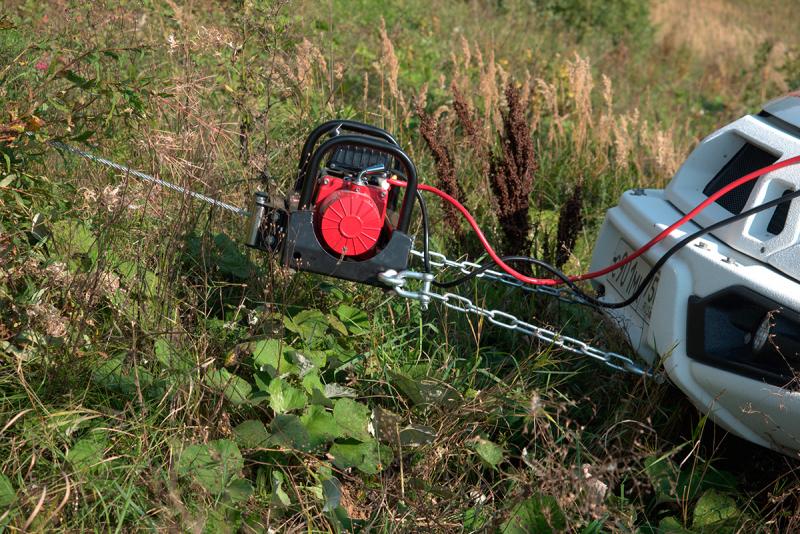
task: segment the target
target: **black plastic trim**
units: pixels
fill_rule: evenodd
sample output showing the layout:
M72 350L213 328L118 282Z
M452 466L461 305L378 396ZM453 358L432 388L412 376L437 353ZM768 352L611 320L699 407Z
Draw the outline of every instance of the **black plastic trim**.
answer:
M793 360L800 372L800 359L796 356L778 356L770 345L756 353L746 338L748 333L752 334L768 313L779 315L781 321L789 322L800 330L800 314L744 286L732 286L705 297L691 296L688 301L686 335L686 350L689 357L699 362L743 376L783 387L796 380L795 370L787 360Z

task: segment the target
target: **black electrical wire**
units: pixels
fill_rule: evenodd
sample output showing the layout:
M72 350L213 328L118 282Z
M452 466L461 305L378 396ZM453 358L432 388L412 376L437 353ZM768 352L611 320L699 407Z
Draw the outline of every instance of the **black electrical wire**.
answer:
M800 197L800 190L798 190L750 209L701 229L685 237L669 249L653 266L633 293L624 301L613 303L605 302L587 294L563 272L554 266L542 260L525 256L509 256L500 258L504 261L524 262L538 266L548 271L561 280L580 298L590 305L611 309L619 309L633 304L642 294L660 269L670 257L696 239L715 230L794 199ZM445 282L433 282L437 287L448 288L462 284L474 278L492 268L496 262L490 261L466 275L457 279Z
M429 222L428 213L425 200L420 191L416 189L416 198L420 208L422 223L423 255L424 273L431 273L430 247L429 240Z

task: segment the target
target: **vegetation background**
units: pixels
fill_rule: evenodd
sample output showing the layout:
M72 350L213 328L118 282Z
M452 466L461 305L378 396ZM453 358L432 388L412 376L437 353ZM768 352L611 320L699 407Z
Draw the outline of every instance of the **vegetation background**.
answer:
M231 215L55 151L43 142L56 138L241 206L256 189L281 193L291 186L302 140L315 125L334 116L363 120L394 132L421 170L422 178L461 197L502 249L538 254L576 273L585 267L603 214L626 188L663 186L699 138L800 84L800 47L794 1L509 0L138 1L3 0L0 23L0 531L85 531L301 532L335 531L428 532L792 532L800 528L798 461L746 444L706 422L672 386L644 381L437 307L424 311L387 293L313 275L289 273L238 243L243 223ZM620 351L629 351L595 313L483 283L463 290L469 296ZM481 251L455 215L432 202L434 248L456 257Z

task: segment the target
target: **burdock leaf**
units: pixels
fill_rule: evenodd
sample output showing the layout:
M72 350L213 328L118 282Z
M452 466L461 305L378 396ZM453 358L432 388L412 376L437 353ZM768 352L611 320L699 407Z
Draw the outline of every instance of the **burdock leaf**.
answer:
M309 405L306 411L300 419L308 432L311 446L315 448L322 444L329 442L341 435L340 430L334 419L333 415L326 411L324 407L315 405Z
M355 468L367 474L373 474L377 473L386 467L391 461L393 457L392 451L389 447L382 445L375 441L363 443L335 443L328 452L334 458L333 462L339 469Z
M341 304L336 310L336 313L349 332L354 335L361 335L369 332L370 328L370 322L369 317L366 312L345 304Z
M253 387L244 379L231 373L224 368L222 369L208 371L205 378L206 383L215 390L221 391L226 398L234 405L240 405L246 403Z
M273 410L278 414L301 409L306 405L307 399L306 394L301 390L292 386L282 379L275 378L270 381L268 388L269 398L269 403Z
M487 439L481 438L477 438L471 443L471 447L488 466L495 468L504 460L504 451L502 447Z
M273 444L306 452L312 451L311 440L308 431L302 423L299 417L293 414L278 414L272 421L270 429L271 433L270 444Z
M266 373L273 377L297 372L297 367L290 362L289 357L294 349L280 340L273 339L259 340L253 348L253 358L255 366L261 371Z
M224 491L230 481L237 477L244 465L243 459L235 442L225 439L212 441L207 444L200 444L190 445L179 454L176 470L179 475L190 477L212 494L218 495Z
M525 534L533 532L563 532L566 528L566 519L557 502L552 496L538 494L528 498L514 506L508 519L499 530L505 534Z
M4 474L0 472L0 507L8 506L12 504L16 499L16 493L12 483L10 479Z
M236 440L242 447L249 448L255 448L266 447L270 436L263 422L256 420L247 420L234 427L233 432Z
M348 398L343 398L336 401L334 405L333 414L335 421L341 430L343 436L353 438L363 442L371 441L373 439L368 431L368 427L370 420L370 411L368 407L353 400Z

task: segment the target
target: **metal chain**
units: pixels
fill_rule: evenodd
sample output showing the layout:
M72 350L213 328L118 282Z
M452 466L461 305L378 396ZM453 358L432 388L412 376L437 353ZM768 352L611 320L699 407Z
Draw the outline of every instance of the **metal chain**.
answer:
M638 364L628 357L612 351L603 351L583 341L522 320L512 314L499 310L481 307L465 296L449 292L440 294L431 290L434 274L407 270L400 272L389 270L379 275L380 280L393 288L399 296L418 301L424 309L432 302L439 302L448 308L461 313L471 314L486 318L491 324L513 331L532 336L539 340L572 353L588 357L601 362L613 369L655 379L660 382L662 378L651 369ZM455 267L464 263L447 260L442 254L436 254L438 263L443 263ZM416 290L409 289L406 285L409 280L421 282L421 288ZM473 264L467 263L467 268L475 268Z
M475 277L499 282L528 292L542 294L567 303L584 304L589 304L574 293L562 288L550 286L538 286L526 284L504 272L488 269ZM460 273L466 275L482 267L479 263L472 262L468 260L458 261L451 260L439 252L430 251L430 265L440 270L447 268L455 269ZM413 249L410 254L423 259L424 253Z

